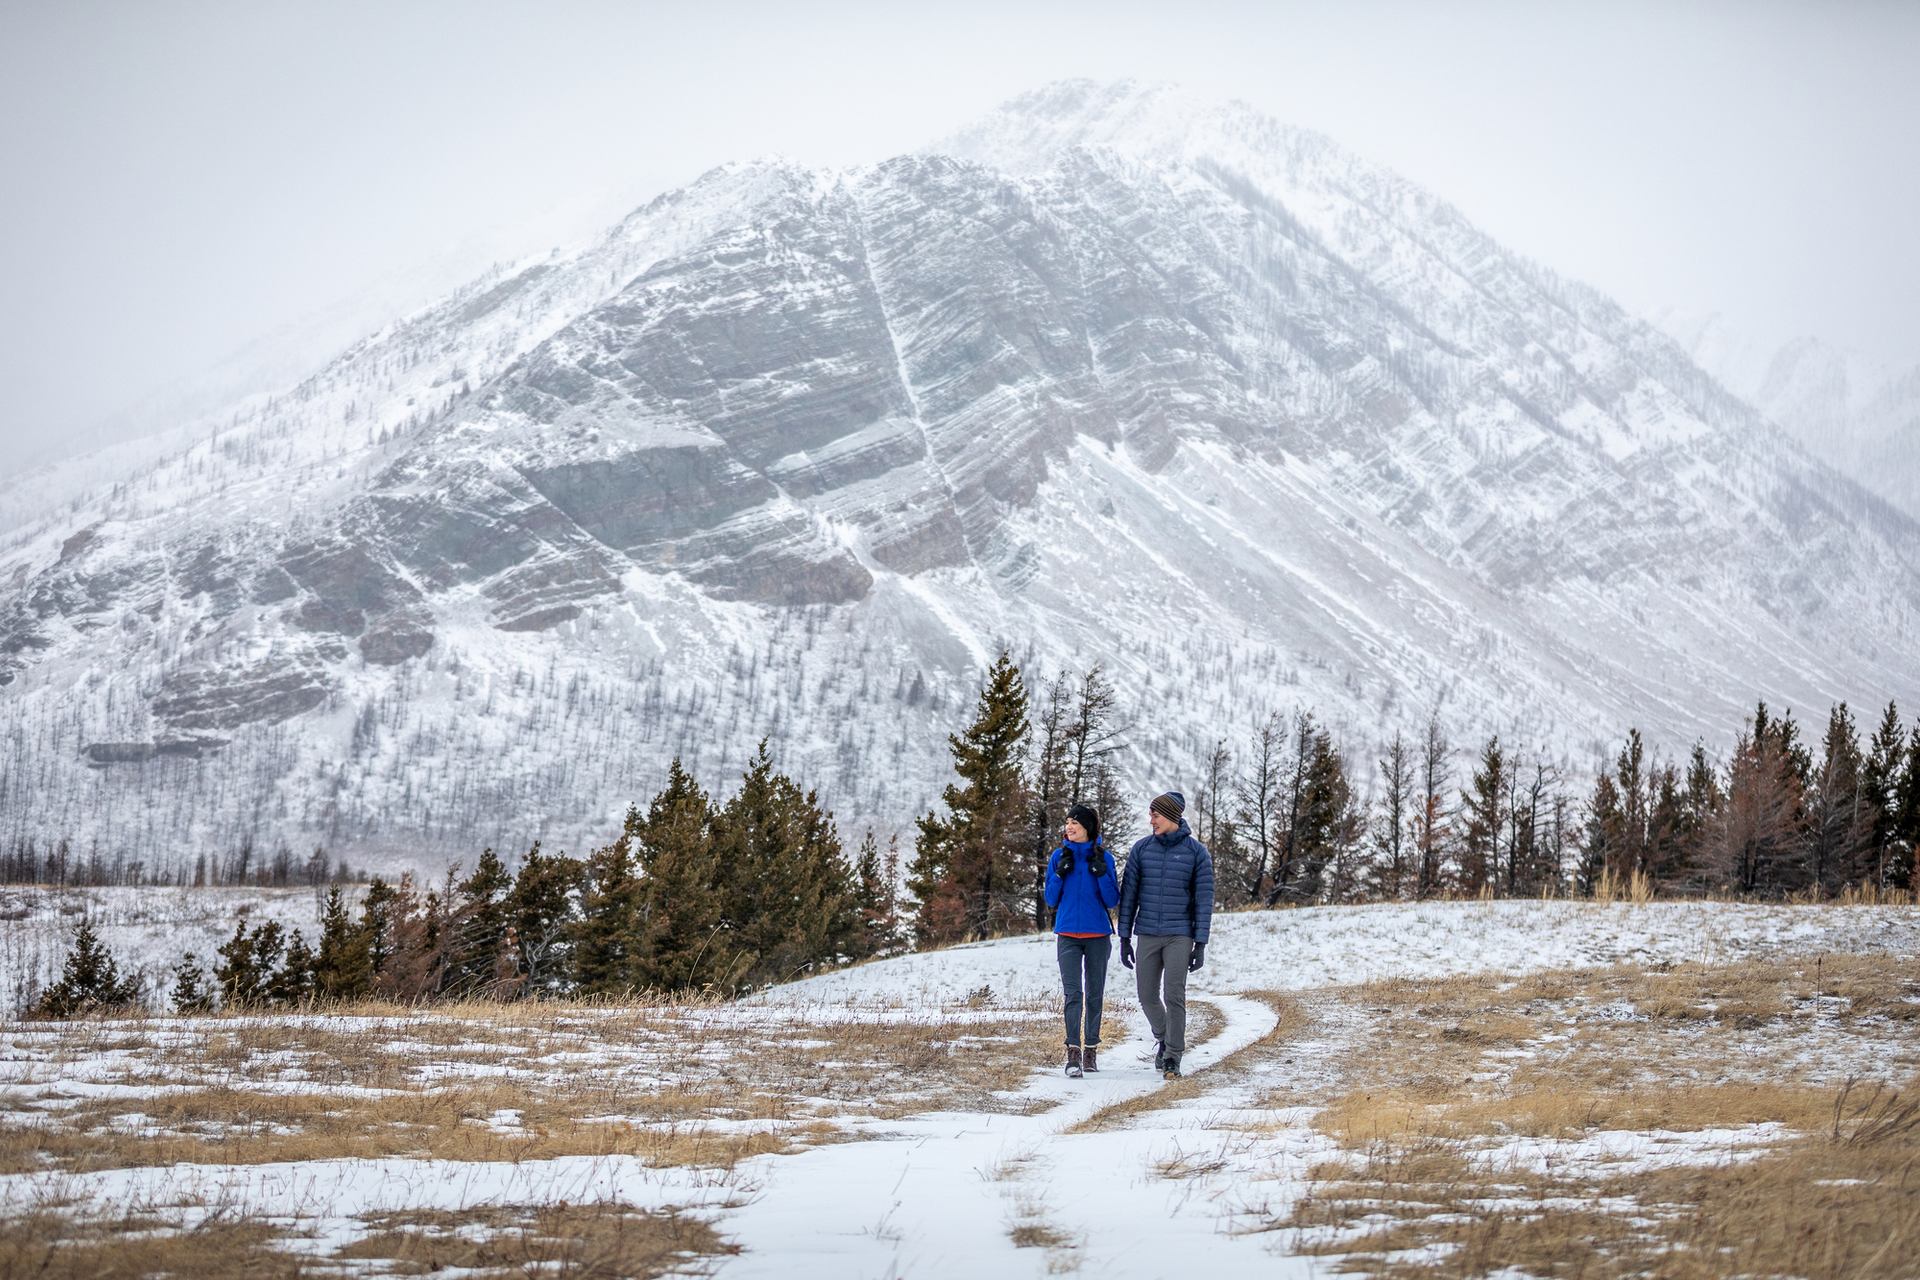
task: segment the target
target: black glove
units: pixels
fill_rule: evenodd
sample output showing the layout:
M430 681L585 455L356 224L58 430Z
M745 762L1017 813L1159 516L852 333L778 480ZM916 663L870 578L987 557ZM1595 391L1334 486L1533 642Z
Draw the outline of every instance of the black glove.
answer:
M1100 850L1096 849L1091 851L1087 861L1087 869L1089 874L1097 878L1105 873L1106 867L1106 858Z
M1074 866L1074 854L1072 849L1063 847L1058 862L1058 872L1063 879L1072 873Z
M1188 967L1189 972L1197 971L1203 967L1206 946L1206 942L1195 942L1192 947Z
M1135 961L1134 954L1130 939L1124 937L1120 938L1121 960L1124 967L1130 970L1135 967Z

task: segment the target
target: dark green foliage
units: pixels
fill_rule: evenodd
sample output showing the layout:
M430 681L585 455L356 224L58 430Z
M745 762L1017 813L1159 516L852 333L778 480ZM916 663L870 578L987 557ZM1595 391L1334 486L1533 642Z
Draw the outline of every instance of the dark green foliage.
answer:
M544 854L538 841L534 842L525 857L508 900L513 944L525 991L532 994L555 994L565 989L569 979L568 936L575 909L575 898L584 880L584 866L578 859Z
M1018 668L1004 648L987 674L977 702L975 718L962 734L948 736L958 782L943 789L944 813L930 812L921 818L908 885L918 905L915 933L920 945L934 945L1013 932L1031 926L1031 880L1020 871L1034 849L1031 794L1023 766L1028 733L1027 694Z
M1502 862L1500 838L1505 825L1507 793L1509 787L1508 766L1497 734L1489 739L1482 751L1479 764L1471 775L1470 790L1461 794L1463 825L1458 855L1457 871L1460 892L1468 896L1478 896L1494 887L1496 873Z
M29 1011L30 1016L63 1019L125 1008L139 1000L138 976L132 974L122 975L117 962L109 950L99 939L88 917L82 916L75 927L72 948L65 961L60 979L45 990Z
M191 953L185 953L173 969L174 982L170 997L170 1005L174 1013L185 1015L204 1013L213 1009L213 995L207 983L207 976L197 957Z
M510 945L511 909L508 900L514 881L492 848L486 848L477 861L473 873L455 885L448 946L449 956L444 988L447 992L463 996L495 992L516 980L518 964Z
M725 917L723 866L715 848L714 815L709 798L677 758L671 763L666 785L651 801L646 817L636 830L640 878L636 919L635 975L638 985L665 990L731 988L743 976L732 921Z
M271 1002L274 992L285 989L286 983L276 981L276 972L286 952L286 936L278 922L270 921L250 929L243 919L237 925L232 937L217 949L220 959L214 970L223 1005L228 1008L265 1005Z
M570 937L576 991L589 995L625 994L640 985L638 948L641 892L632 849L642 820L636 806L629 806L619 839L591 853L585 863L579 913Z
M720 918L728 937L727 955L718 969L728 986L738 990L789 980L822 965L843 961L855 947L857 913L851 878L831 815L820 809L815 792L801 790L791 779L773 770L764 740L744 775L741 788L713 818L713 850L719 865ZM1005 829L1016 832L1019 807L1006 814Z
M373 953L374 935L364 919L356 926L348 912L338 884L330 888L322 910L320 940L313 967L313 987L315 995L328 1000L351 1000L363 998L371 991L374 976Z

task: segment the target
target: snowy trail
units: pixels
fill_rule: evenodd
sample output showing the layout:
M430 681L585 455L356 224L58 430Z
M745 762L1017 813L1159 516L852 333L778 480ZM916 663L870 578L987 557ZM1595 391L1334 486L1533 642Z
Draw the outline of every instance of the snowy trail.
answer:
M1036 1076L1025 1095L1054 1105L1029 1116L939 1114L887 1126L887 1136L761 1160L748 1174L765 1188L750 1206L722 1218L720 1228L745 1251L719 1269L725 1280L819 1274L863 1280L952 1271L958 1258L979 1274L1046 1275L1050 1250L1015 1246L1011 1228L1028 1219L1071 1235L1077 1234L1074 1209L1082 1220L1112 1220L1115 1194L1141 1200L1138 1232L1155 1243L1153 1253L1115 1259L1105 1270L1114 1275L1166 1275L1167 1260L1192 1246L1188 1236L1219 1237L1213 1212L1189 1214L1178 1241L1166 1230L1168 1195L1151 1189L1148 1163L1157 1131L1072 1134L1064 1132L1108 1109L1165 1087L1148 1060L1142 1028L1131 1018L1125 1036L1106 1045L1099 1074L1076 1081L1052 1072ZM1224 1018L1222 1028L1187 1054L1190 1073L1203 1073L1272 1032L1278 1019L1272 1008L1256 999L1211 994L1194 1002L1212 1004Z

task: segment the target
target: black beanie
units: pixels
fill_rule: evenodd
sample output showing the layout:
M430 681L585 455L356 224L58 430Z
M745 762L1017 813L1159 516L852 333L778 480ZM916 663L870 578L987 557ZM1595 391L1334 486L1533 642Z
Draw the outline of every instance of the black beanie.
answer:
M1078 823L1087 831L1089 841L1097 841L1099 837L1099 816L1097 810L1087 804L1075 804L1068 810L1067 819Z
M1171 822L1177 823L1182 820L1185 804L1184 796L1176 791L1169 791L1155 798L1149 808L1165 817Z

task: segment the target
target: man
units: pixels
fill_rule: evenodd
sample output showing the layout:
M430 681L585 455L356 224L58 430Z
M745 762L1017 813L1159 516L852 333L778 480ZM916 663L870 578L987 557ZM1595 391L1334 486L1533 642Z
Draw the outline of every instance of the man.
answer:
M1135 970L1139 1001L1156 1039L1155 1067L1168 1079L1179 1078L1185 1046L1187 974L1201 969L1209 936L1213 899L1213 867L1209 851L1193 836L1184 818L1184 796L1171 790L1151 801L1149 821L1153 833L1136 842L1129 854L1120 890L1118 928L1123 966ZM1138 958L1131 939L1138 933Z

